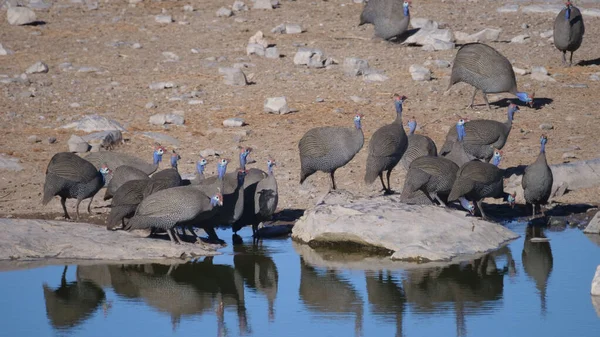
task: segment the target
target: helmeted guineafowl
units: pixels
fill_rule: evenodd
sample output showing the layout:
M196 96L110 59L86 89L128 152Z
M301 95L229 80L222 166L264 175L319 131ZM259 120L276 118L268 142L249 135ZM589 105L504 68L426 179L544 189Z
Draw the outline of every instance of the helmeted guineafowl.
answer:
M113 172L107 186L104 197L104 200L108 200L112 198L116 192L122 185L128 181L134 180L138 180L149 179L149 176L144 172L134 167L126 165L123 165L116 168Z
M539 205L543 215L542 204L546 204L551 194L553 182L553 175L551 170L547 163L545 152L545 146L547 142L547 137L543 134L540 139L541 147L540 152L535 162L529 165L525 170L522 179L522 185L524 192L524 197L527 203L532 205L532 218L534 218L536 214L536 206Z
M514 113L520 110L518 106L511 103L508 108L507 119L505 122L484 119L478 120L466 121L464 125L465 131L463 142L463 146L466 153L474 158L489 162L494 154L494 149L502 149L506 143L512 127ZM456 128L451 128L447 134L445 143L440 151L440 155L445 155L451 151L453 145L457 140L458 136Z
M563 65L567 65L566 58L566 53L567 51L571 52L570 56L569 67L572 63L573 54L581 46L585 29L583 19L579 9L573 5L570 1L567 1L564 8L558 14L554 22L553 38L555 47L562 52L562 61Z
M385 40L389 40L400 36L406 32L408 28L410 20L410 1L392 0L370 0L364 7L360 17L359 26L368 23L374 24L375 36L379 37Z
M496 151L493 158L493 164L476 161L477 160L468 162L461 167L457 173L456 179L448 198L448 203L458 199L464 208L474 214L474 206L467 201L475 202L481 213L482 218L487 219L482 207L482 200L487 197L498 198L502 198L513 207L515 201L514 196L503 191L503 186L504 170L498 168L501 158L501 151Z
M527 93L518 91L514 72L511 64L509 60L492 47L481 43L469 43L462 46L458 51L454 59L450 81L448 89L453 85L460 82L465 82L475 87L471 103L470 102L469 107L473 107L474 98L478 90L482 91L484 99L488 109L491 109L487 97L487 93L502 93L507 92L512 94L519 98L522 102L526 103L533 107L533 95L529 96Z
M361 124L361 115L354 116L354 128L332 127L319 127L311 129L304 134L298 144L301 167L300 185L304 182L306 178L318 171L329 173L332 181L332 189L336 189L335 179L334 175L336 170L350 162L363 146L364 142L364 136Z
M403 127L402 119L403 103L406 98L405 96L395 95L394 100L396 111L396 119L390 124L383 126L374 132L369 143L369 151L366 164L366 171L364 179L365 183L372 184L379 175L383 189L387 193L393 193L390 186L390 178L391 172L401 159L405 152L408 146L408 139ZM387 170L387 188L384 182L382 174Z
M56 195L60 196L65 218L70 219L69 215L66 208L66 199L71 198L77 199L76 206L76 218L79 219L79 204L84 199L91 198L87 208L89 213L91 213L91 203L95 194L103 187L106 175L111 172L104 164L99 170L88 161L70 152L62 152L54 155L51 159L47 167L44 187L42 204L45 205Z
M446 158L433 156L421 156L412 161L406 175L403 189L401 197L401 202L410 199L416 191L422 191L429 197L431 201L436 200L442 205L446 206L445 202L440 197L440 195L447 197L452 189L457 173L459 169L458 165Z
M405 170L409 170L410 165L413 160L422 156L437 156L437 148L434 141L430 138L426 136L418 134L415 134L417 123L414 117L409 120L408 124L409 128L409 135L407 136L408 142L408 146L403 156L402 155L401 163Z
M213 211L223 205L223 198L221 194L217 193L212 196L208 196L198 189L190 186L182 186L160 191L153 194L145 198L138 207L135 214L130 220L125 228L126 230L156 228L157 229L165 229L173 243L182 243L176 231L173 230L176 226L200 220L211 215Z
M125 218L130 218L134 215L137 208L144 198L144 191L146 191L148 184L152 181L149 179L144 179L142 180L131 180L121 185L114 195L111 201L111 209L107 219L107 229L112 230L118 226L120 222L122 223L125 228L124 221Z
M153 155L153 161L152 165L137 157L124 153L107 151L93 152L86 156L85 159L92 163L95 167L100 168L101 164L105 164L109 169L113 171L120 166L125 165L134 167L149 175L156 171L158 168L165 150L162 146L158 145L154 150Z
M464 129L465 119L458 119L460 120L456 123L457 137L456 141L452 142L449 153L447 150L441 150L439 154L447 159L449 159L460 167L467 162L476 158L467 154L464 148L465 127Z
M196 170L195 177L191 182L192 185L198 185L198 184L205 179L204 173L206 165L208 164L208 162L204 157L200 156L200 158L196 163Z
M177 168L180 157L174 150L170 160L171 168L165 169L155 173L151 176L152 184L156 186L151 188L155 191L162 189L174 187L182 185L182 179L179 173ZM151 193L147 193L147 195Z

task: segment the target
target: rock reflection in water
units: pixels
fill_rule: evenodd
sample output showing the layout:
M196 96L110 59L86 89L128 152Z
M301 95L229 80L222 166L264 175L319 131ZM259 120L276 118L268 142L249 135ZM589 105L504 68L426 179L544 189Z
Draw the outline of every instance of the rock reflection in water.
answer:
M553 268L553 257L550 245L550 242L531 242L531 238L544 239L546 238L542 227L530 226L526 228L524 244L522 255L522 262L525 273L534 281L540 295L541 314L546 315L546 295L547 283Z
M365 271L366 283L366 288L370 305L370 311L379 317L388 319L390 318L394 320L396 325L396 332L395 336L399 337L403 336L402 331L402 317L406 303L406 297L399 281L395 279L393 275L389 271L383 272L384 271L375 272Z
M77 281L73 282L67 282L66 279L67 266L65 266L62 274L60 287L55 290L51 289L47 284L43 283L43 289L47 316L52 326L57 329L69 329L81 324L94 313L105 299L105 293L99 286L92 282L85 280L81 280L77 272Z
M248 287L255 290L260 293L264 294L268 302L268 316L270 321L274 321L275 317L274 304L277 295L278 287L278 272L277 267L272 259L262 245L262 240L259 243L251 245L234 244L233 249L235 254L233 258L235 269L242 277Z
M300 298L304 303L308 310L324 313L343 314L355 314L355 336L362 336L363 305L363 301L358 292L350 282L341 278L335 270L329 269L319 270L306 264L304 260L300 258L301 277L299 291ZM329 316L326 318L333 318L336 316Z

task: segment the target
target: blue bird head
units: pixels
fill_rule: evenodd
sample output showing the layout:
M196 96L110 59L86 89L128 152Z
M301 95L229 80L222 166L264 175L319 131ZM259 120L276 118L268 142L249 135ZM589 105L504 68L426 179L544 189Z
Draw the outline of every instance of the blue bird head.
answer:
M571 9L573 5L570 0L565 3L565 10L566 8L565 15L565 19L570 21Z
M240 150L239 158L240 162L240 166L241 168L245 168L249 154L251 153L253 149L249 147L241 147Z
M196 167L197 171L199 174L203 174L206 166L208 162L207 161L204 157L200 156L200 160L198 162L197 160Z
M500 163L502 159L502 151L501 151L497 149L494 150L493 159L493 165L498 166L499 166Z
M409 16L409 7L411 3L411 1L410 0L406 0L403 2L403 6L404 16Z
M212 206L214 207L218 206L222 206L223 204L223 197L221 193L216 193L212 198L211 196L211 201L210 201Z
M403 110L403 105L404 101L408 98L406 96L395 94L394 97L394 101L397 113L401 114Z
M519 106L511 102L508 108L508 116L509 120L513 121L514 114L515 112L520 111L520 110Z
M268 174L273 172L273 167L276 166L276 163L274 159L273 158L269 158L267 161Z
M102 164L101 168L99 170L100 174L101 173L103 181L106 182L106 177L112 172L106 164Z
M363 117L365 117L361 114L356 114L354 118L354 122L356 129L361 129L361 123Z
M456 126L458 141L462 141L466 135L465 126L465 120L463 119L459 119L459 120L456 125Z
M415 130L416 132L417 123L414 117L412 117L409 121L408 123L409 131L410 134L414 134Z
M175 150L173 150L173 152L171 156L170 162L172 167L176 169L177 169L178 165L178 161L181 159L180 155L175 152Z
M461 197L460 196L459 201L462 207L466 210L472 215L474 215L475 209L475 208L472 202L469 201L463 197Z
M162 161L162 157L165 151L165 148L161 146L157 146L153 154L153 161L155 165Z
M221 159L218 164L217 170L219 179L221 179L225 176L227 167L229 160L227 159Z
M519 100L527 104L531 107L535 106L533 105L534 93L530 96L527 93L523 92L517 92L516 96L520 99Z
M541 149L540 152L545 153L545 146L547 142L547 136L543 134L540 138Z

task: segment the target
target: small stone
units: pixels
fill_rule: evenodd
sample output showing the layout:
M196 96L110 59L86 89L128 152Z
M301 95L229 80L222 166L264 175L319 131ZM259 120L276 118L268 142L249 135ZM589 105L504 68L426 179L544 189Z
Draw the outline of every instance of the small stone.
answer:
M84 153L89 151L91 147L90 146L82 137L76 135L72 135L68 141L67 144L70 152Z
M18 171L22 171L23 167L19 164L19 159L8 156L4 154L0 154L0 170Z
M521 44L527 42L527 40L531 37L527 34L522 34L517 36L516 36L512 38L510 42L513 43L517 43Z
M599 73L595 73L591 75L590 75L589 79L593 81L600 81L600 71Z
M266 48L264 54L266 58L275 59L279 59L280 57L280 55L276 46L272 46L274 47L270 47Z
M183 8L184 11L187 12L192 12L194 11L194 7L193 6L188 4L189 5L184 5Z
M152 115L149 119L149 123L155 125L163 125L167 124L180 125L184 125L185 119L184 121L184 117L182 114L174 113L168 114L160 113L158 114Z
M223 126L228 127L240 127L244 125L245 124L243 119L241 118L229 118L223 121Z
M540 37L543 38L548 38L553 37L553 30L547 30L549 31L542 32L540 33Z
M74 108L79 108L82 106L79 103L75 102L70 104L69 103L69 107Z
M525 6L521 8L522 13L546 13L557 14L565 7L561 5L545 5L539 4L541 5L533 5Z
M166 51L161 54L166 58L167 63L168 62L178 62L180 59L178 55L172 52Z
M4 48L2 44L0 44L0 56L5 56L13 54L14 53L10 50Z
M315 101L318 103L321 103L325 101L323 98L317 97Z
M263 35L262 31L257 31L254 35L249 38L248 44L257 44L262 46L266 49L269 45L268 41L264 38L264 33Z
M217 10L216 15L218 17L229 17L233 15L233 11L225 7L222 7Z
M232 6L232 10L235 11L247 11L248 9L248 8L244 2L237 0L236 2L235 0Z
M550 123L543 123L539 125L539 128L542 130L550 130L554 129L553 125Z
M324 55L322 51L315 49L313 54L310 59L308 63L308 66L314 68L320 68L325 67L325 63L327 60Z
M247 55L252 55L265 56L266 52L266 48L263 46L259 44L253 43L251 43L247 45L246 50Z
M100 71L100 69L95 67L91 67L83 66L85 67L80 67L77 72L81 73L85 73L98 72Z
M345 74L349 76L356 76L363 75L369 68L368 61L361 59L353 57L348 57L344 59L343 69Z
M596 296L600 296L600 265L598 265L594 276L592 280L591 289L591 295ZM597 301L598 299L599 298L595 298L592 300Z
M592 8L585 8L587 9L583 9L581 12L584 17L600 17L600 9Z
M434 64L439 68L443 69L444 68L448 68L452 65L451 64L449 61L443 60L434 60L433 63Z
M509 4L505 5L496 9L497 12L502 13L513 13L518 11L519 7L519 5L513 4Z
M199 54L200 52L201 51L195 48L193 48L189 51L194 54Z
M271 32L275 34L282 34L286 32L286 25L284 24L280 24L272 29Z
M141 49L142 47L143 46L139 43L135 43L130 46L134 49Z
M410 18L410 23L413 28L426 29L437 29L439 28L439 24L435 21L425 18Z
M387 80L390 78L385 75L378 73L373 72L365 75L363 75L363 79L367 82L382 82Z
M531 78L540 81L545 81L556 82L556 80L548 75L548 72L545 67L541 66L535 66L537 67L532 67L531 74Z
M282 114L286 114L292 111L288 108L286 97L274 97L272 98L267 98L264 104L264 111L269 113Z
M469 34L462 32L458 32L458 31L454 33L456 40L467 43L478 42L491 42L498 41L500 34L503 31L500 29L484 28L483 30L473 34Z
M299 48L294 57L293 61L295 65L307 65L310 60L311 55L312 56L313 52L311 49L307 48Z
M154 82L149 85L149 88L152 90L158 90L167 88L171 88L175 87L175 84L172 82Z
M272 6L271 0L256 0L253 5L252 9L256 9L271 10L273 9L273 4Z
M73 63L68 62L64 62L64 63L59 64L59 69L62 71L66 71L73 70L74 68L72 64Z
M190 105L197 105L204 104L204 101L202 100L189 100L188 103Z
M574 84L567 84L566 86L570 88L579 89L588 88L588 85L583 83L578 83Z
M515 74L521 75L525 75L529 73L527 70L515 67L513 67L513 72L514 70Z
M303 32L303 30L301 26L297 24L286 24L285 27L285 33L288 34L299 34Z
M524 22L521 26L522 29L528 29L529 28L529 24L525 23Z
M218 151L211 148L207 149L205 149L200 151L199 155L206 158L207 157L209 157L219 155L220 155L221 151Z
M87 132L102 131L117 130L122 131L126 131L124 127L119 123L115 121L99 115L96 114L92 115L88 115L83 117L79 120L65 125L61 128L74 128L75 130Z
M219 73L223 75L224 84L238 86L243 86L247 84L247 79L245 73L241 69L230 67L232 68L219 68Z
M146 103L145 108L148 109L156 108L157 107L155 103L151 102L147 102L149 103Z
M27 140L28 143L32 144L36 143L41 142L41 141L38 136L34 135L32 135L28 137Z
M30 0L28 6L30 8L34 10L45 11L49 10L52 6L52 4L51 3L47 3L41 0ZM95 3L96 5L97 7L97 3ZM0 4L0 8L2 7Z
M90 152L98 152L101 148L110 149L119 144L123 143L123 139L122 132L117 130L111 130L107 131L96 132L88 135L83 136L82 139L88 143L91 147Z
M48 145L49 144L53 144L56 143L57 139L54 137L48 137L46 141Z
M576 154L571 152L565 152L567 153L563 153L562 158L563 159L573 159L577 158Z
M363 105L366 105L370 103L370 100L368 99L357 96L350 96L349 98L355 103Z
M25 72L27 74L43 73L47 73L49 70L48 66L44 63L40 61L38 61L27 69Z
M237 23L243 23L248 21L248 19L243 17L237 17L233 20Z
M413 80L418 81L427 81L431 80L431 74L430 70L422 66L414 64L410 66L409 71Z
M30 24L36 21L36 14L30 8L24 7L12 7L7 10L7 20L10 25L23 25Z
M172 16L170 15L160 14L162 15L158 15L155 17L155 21L158 23L165 24L172 23L173 21Z

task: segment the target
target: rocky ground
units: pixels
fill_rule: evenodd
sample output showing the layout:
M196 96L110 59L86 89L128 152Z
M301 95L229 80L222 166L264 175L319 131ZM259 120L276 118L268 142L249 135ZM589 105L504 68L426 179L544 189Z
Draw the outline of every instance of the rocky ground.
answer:
M372 40L373 26L356 26L363 5L348 0L284 1L274 10L252 9L252 2L245 0L248 10L228 12L234 1L156 1L144 0L85 2L80 0L44 2L32 1L37 22L32 25L10 25L6 19L6 6L0 13L0 153L0 159L16 158L23 170L15 171L0 168L0 216L35 217L57 217L62 210L57 200L42 208L41 197L45 168L54 153L68 150L67 142L72 134L87 134L60 127L89 114L98 114L119 122L128 130L122 134L127 141L114 149L151 159L153 140L140 133L148 130L175 137L182 160L179 171L192 173L200 151L211 149L235 159L238 145L254 147L253 157L261 168L269 154L279 162L276 171L280 194L280 208L306 208L329 188L329 176L318 172L300 187L297 142L309 128L328 125L351 126L354 113L363 113L366 140L378 128L395 118L391 95L398 92L409 98L405 105L406 116L415 116L421 125L418 132L430 136L441 146L446 132L458 117L506 119L505 107L465 109L473 89L461 83L446 93L450 71L444 61L452 61L457 49L435 51L425 48ZM586 33L582 47L574 54L578 66L562 68L559 53L548 38L556 14L527 12L521 2L497 12L503 1L413 1L412 18L429 18L455 33L473 34L487 28L502 28L497 42L488 42L527 74L516 76L521 90L535 93L539 103L536 109L522 107L504 151L503 167L533 162L538 153L540 133L549 134L548 159L551 163L599 157L597 93L600 89L600 18L584 14ZM357 194L372 195L379 193L380 185L365 186L363 179L367 144L351 163L337 172L338 187ZM269 44L275 44L281 58L247 55L248 40L261 30ZM293 63L298 47L321 49L325 63L338 62L319 69ZM363 59L381 74L373 77L348 76L342 66L348 56ZM565 203L598 202L599 187L569 193L556 201ZM219 67L241 67L251 85L226 85ZM263 106L266 98L286 96L291 114L265 114ZM148 118L158 113L184 115L184 125L152 125ZM415 81L411 76L410 65L419 65L431 70L431 80ZM294 34L272 33L272 29L283 23L300 25L305 32ZM96 198L93 203L95 221L102 221L108 203ZM393 175L392 187L400 190L405 173L399 167ZM247 125L240 127L224 127L224 119L242 117ZM172 82L171 88L154 89L156 82ZM598 11L600 5L583 1L581 6ZM210 156L209 174L215 171L216 157ZM527 73L539 66L546 68L548 77L541 68L533 76ZM510 95L497 95L490 101L502 101ZM38 65L25 72L38 61L48 66ZM162 140L162 144L173 149L172 144Z

